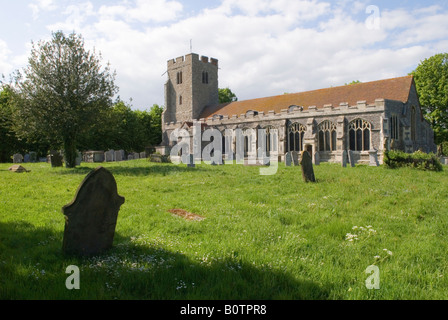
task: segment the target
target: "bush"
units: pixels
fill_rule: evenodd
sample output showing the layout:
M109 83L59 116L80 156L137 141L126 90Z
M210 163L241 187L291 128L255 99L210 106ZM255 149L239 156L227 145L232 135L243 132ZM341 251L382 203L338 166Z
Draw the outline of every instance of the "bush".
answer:
M443 167L441 163L435 154L431 153L428 154L420 151L417 151L411 154L400 151L386 151L384 154L384 162L388 168L409 167L424 170L438 171L442 171Z

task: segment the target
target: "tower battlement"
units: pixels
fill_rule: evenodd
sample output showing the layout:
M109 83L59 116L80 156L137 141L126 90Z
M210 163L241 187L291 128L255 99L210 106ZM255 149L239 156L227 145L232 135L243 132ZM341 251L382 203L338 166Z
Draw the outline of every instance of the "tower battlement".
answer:
M186 55L178 57L177 58L168 60L167 65L168 63L168 68L173 67L186 62L201 61L201 62L213 65L217 67L218 65L218 59L212 58L210 58L206 56L201 56L195 53L191 53Z

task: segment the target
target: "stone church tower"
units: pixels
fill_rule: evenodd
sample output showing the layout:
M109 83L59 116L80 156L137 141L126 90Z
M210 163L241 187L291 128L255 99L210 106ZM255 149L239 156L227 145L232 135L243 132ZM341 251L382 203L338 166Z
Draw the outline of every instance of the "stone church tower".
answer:
M165 85L165 100L166 108L163 115L163 123L177 123L190 122L193 120L198 120L201 113L205 107L219 105L218 88L218 59L210 58L196 54L192 53L188 55L169 60L167 64L167 69L168 79Z

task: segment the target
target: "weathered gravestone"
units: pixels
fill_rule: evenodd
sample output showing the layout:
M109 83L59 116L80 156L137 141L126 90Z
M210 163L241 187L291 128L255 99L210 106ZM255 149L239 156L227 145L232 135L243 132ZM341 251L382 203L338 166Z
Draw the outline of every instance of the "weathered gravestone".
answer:
M316 165L320 165L320 154L317 152L315 152L314 155L314 164Z
M369 150L369 165L372 166L379 166L378 155L377 156L378 151L375 149L371 149L373 150Z
M51 166L54 167L62 167L63 165L63 159L62 155L58 152L56 151L52 151L50 154L50 158Z
M88 174L79 186L73 201L62 208L62 211L65 216L65 226L63 242L63 251L70 254L85 255L96 255L112 247L118 214L121 205L125 202L125 198L118 195L116 182L112 174L105 168L99 167Z
M355 167L355 162L354 155L352 150L349 150L348 153L348 159L351 167Z
M23 154L14 154L13 157L13 163L22 163L24 159L25 158L21 155Z
M114 153L114 157L115 161L122 161L123 159L123 157L121 151L115 151Z
M110 151L106 151L104 155L105 161L106 162L113 162L114 160L115 151L113 150L108 150Z
M291 166L292 164L292 154L291 152L287 152L285 155L285 166Z
M347 151L345 150L344 149L342 153L341 166L345 168L347 165Z
M38 161L37 153L33 151L32 151L28 154L30 154L30 162L34 163Z
M26 163L30 162L30 154L25 154L24 157L24 163Z
M317 181L315 179L313 167L312 158L309 152L305 150L301 154L301 158L300 162L302 171L302 176L305 182L313 182Z
M299 164L299 153L296 151L292 151L291 153L293 164L294 166L298 166Z

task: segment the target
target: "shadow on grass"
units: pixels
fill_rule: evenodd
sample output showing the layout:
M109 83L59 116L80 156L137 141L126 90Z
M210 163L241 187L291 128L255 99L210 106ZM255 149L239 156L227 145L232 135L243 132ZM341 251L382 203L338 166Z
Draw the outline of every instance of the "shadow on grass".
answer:
M299 280L284 272L256 267L250 263L231 257L222 257L212 261L192 259L181 253L171 251L155 243L142 244L116 234L113 248L102 255L88 258L68 256L62 252L62 232L54 232L47 228L37 228L25 222L0 223L0 299L90 299L94 300L127 299L181 300L185 299L206 300L220 300L224 299L241 300L249 299L253 300L328 299L330 288L323 288L305 279ZM67 277L66 268L70 265L77 265L80 269L80 290L68 290L65 286Z
M194 168L190 168L186 166L178 165L156 165L138 166L122 165L124 166L116 165L105 165L104 167L108 170L114 175L131 176L163 175L163 176L171 174L187 172L202 171L208 170L202 166L197 166ZM96 167L79 166L75 168L67 169L62 169L53 172L54 174L69 175L87 175L91 171L98 167L103 166L103 163L98 163Z

